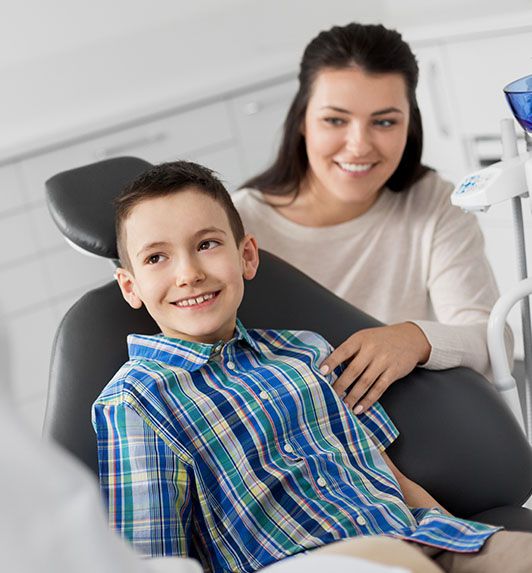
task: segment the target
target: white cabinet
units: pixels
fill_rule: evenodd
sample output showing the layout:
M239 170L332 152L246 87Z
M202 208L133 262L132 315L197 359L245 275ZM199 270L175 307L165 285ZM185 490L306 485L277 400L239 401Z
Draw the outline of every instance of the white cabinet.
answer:
M513 117L503 94L503 88L512 81L532 73L532 30L525 32L517 32L507 35L494 35L490 37L449 42L446 46L450 78L456 104L455 113L460 124L462 133L467 137L473 137L483 134L492 134L499 135L500 131L499 123L502 118Z
M510 82L531 73L532 30L506 34L492 34L486 37L437 41L430 45L412 46L419 60L420 72L418 98L423 117L425 133L424 161L455 182L468 173L491 161L498 160L502 151L499 139L501 119L512 116L502 89ZM517 132L521 135L521 128L517 125Z
M278 148L282 132L283 123L290 104L296 92L298 82L294 79L285 81L279 84L249 92L239 97L233 98L230 103L236 126L238 144L244 177L248 178L257 174L271 163Z
M419 80L417 94L418 102L422 116L424 131L424 147L422 161L427 165L435 168L447 179L453 182L459 181L468 171L468 160L458 120L455 114L447 64L444 51L440 45L414 48L419 64Z
M115 130L112 133L63 147L55 151L39 155L20 164L31 201L43 202L44 198L44 183L50 176L63 170L117 156L133 155L154 163L182 158L199 156L203 153L235 145L229 116L224 102L219 102L146 122L138 126Z

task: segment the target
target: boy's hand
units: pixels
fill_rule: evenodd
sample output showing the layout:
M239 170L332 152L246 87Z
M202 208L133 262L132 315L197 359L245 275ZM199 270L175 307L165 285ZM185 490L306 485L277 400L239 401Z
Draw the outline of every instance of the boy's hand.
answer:
M330 372L340 364L350 360L342 374L332 386L340 397L355 382L353 386L344 398L345 403L357 414L364 412L376 401L392 383L408 374L416 365L425 363L429 359L431 347L422 330L413 323L407 322L399 324L362 330L352 335L332 352L320 366L320 370L325 374Z

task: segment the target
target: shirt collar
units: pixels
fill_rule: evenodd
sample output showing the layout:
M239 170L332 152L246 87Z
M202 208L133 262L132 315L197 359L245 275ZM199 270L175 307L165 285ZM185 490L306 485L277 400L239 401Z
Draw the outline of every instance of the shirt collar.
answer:
M221 346L229 345L244 344L250 347L257 352L261 352L258 344L237 318L235 332L233 338L226 342L219 341L213 344L202 343L167 337L161 334L155 335L146 335L130 334L127 339L129 355L130 359L145 359L157 361L175 367L182 368L188 371L195 371L205 365L213 355L217 354Z

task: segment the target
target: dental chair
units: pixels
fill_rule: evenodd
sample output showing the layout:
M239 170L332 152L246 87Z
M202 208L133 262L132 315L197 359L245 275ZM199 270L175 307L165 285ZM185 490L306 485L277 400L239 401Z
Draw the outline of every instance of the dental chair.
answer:
M387 452L400 470L423 486L453 514L517 530L532 531L532 511L520 507L532 493L532 451L518 424L492 385L476 372L464 367L434 372L418 368L388 389L381 401L400 431L400 436ZM127 360L126 335L133 332L147 334L159 332L157 326L145 310L133 310L124 301L115 282L111 282L88 292L68 310L59 326L53 346L44 430L44 436L62 445L97 474L96 438L91 423L91 405L118 368ZM253 281L246 282L244 300L238 315L247 327L305 329L317 331L336 346L357 330L379 325L377 321L339 298L279 258L261 250L259 272ZM138 158L124 157L107 160L58 174L47 181L47 200L52 217L67 240L77 248L116 261L113 200L125 184L151 166Z

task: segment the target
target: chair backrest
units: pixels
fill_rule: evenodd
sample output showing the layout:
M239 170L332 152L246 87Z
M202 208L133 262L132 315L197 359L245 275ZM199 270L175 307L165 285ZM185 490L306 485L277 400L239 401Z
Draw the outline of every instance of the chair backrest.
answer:
M532 455L530 447L514 418L493 387L477 373L463 367L445 371L415 370L388 390L381 400L402 434L388 451L399 468L424 486L454 514L468 516L501 506L519 506L528 498L532 484ZM53 350L44 433L62 444L96 473L97 469L96 440L90 421L91 404L115 372L127 358L126 335L131 332L154 333L158 328L144 310L134 311L122 300L118 287L112 282L85 294L66 314L58 329ZM305 275L273 255L261 251L261 264L256 278L248 283L239 315L247 327L305 329L318 331L335 346L356 330L378 325L377 321L342 300ZM138 174L139 163L121 159L120 174L111 185L105 174L105 162L55 176L47 184L52 210L64 203L56 196L97 185L107 188L105 203L120 190L114 186L117 179L123 183ZM106 250L111 259L117 257L112 247L91 236L85 223L84 243ZM80 240L66 221L70 234L69 239L79 245ZM112 170L116 176L118 163L113 163ZM106 229L107 236L114 235L114 229Z

